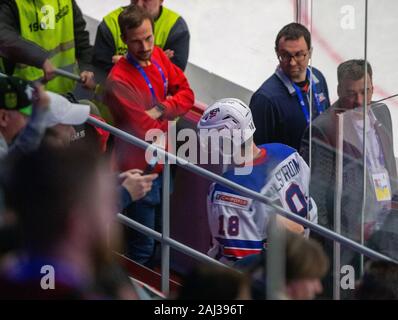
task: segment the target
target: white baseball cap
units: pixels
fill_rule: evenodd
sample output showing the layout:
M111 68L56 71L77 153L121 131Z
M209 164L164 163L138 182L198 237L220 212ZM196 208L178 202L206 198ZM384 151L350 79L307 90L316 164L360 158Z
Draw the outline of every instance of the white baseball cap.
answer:
M88 119L90 112L90 105L76 104L72 103L64 97L58 94L52 92L46 91L49 96L50 100L49 111L45 119L45 123L46 127L52 127L58 124L73 125L79 125L84 123Z

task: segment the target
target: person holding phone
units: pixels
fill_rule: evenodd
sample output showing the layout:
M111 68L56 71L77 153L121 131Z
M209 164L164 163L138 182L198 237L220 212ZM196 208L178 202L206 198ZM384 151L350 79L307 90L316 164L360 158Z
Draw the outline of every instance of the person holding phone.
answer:
M119 175L119 178L123 180L120 187L120 209L122 209L129 206L132 202L137 201L145 197L145 196L152 188L152 183L159 175L155 173L151 173L152 171L148 169L144 171L137 169L133 169L124 172Z
M160 47L154 45L153 17L144 9L134 5L126 7L118 18L122 39L127 47L127 54L118 61L112 69L107 79L105 87L104 103L109 107L115 126L139 138L145 140L152 133L161 131L167 134L169 121L173 121L177 118L182 116L192 108L194 103L194 94L182 70L173 64ZM138 222L152 229L160 227L162 182L162 165L156 165L152 171L160 176L152 181L152 187L145 197L132 203L125 211L126 215ZM129 230L126 255L141 264L151 266L153 261L155 245L154 239L133 230ZM147 167L149 160L145 158L145 151L116 138L115 147L117 165L119 170L126 171L132 168L143 170Z

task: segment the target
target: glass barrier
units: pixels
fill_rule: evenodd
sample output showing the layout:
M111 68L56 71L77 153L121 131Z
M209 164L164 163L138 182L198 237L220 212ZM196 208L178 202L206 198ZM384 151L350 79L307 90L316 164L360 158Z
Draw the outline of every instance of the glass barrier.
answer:
M394 196L396 192L396 161L393 149L394 141L391 115L395 115L393 98L380 103L376 101L394 94L392 78L395 71L392 63L394 46L386 40L391 32L394 19L378 19L377 14L389 16L395 5L387 1L382 3L373 1L348 1L320 2L312 1L312 15L308 23L311 29L314 50L311 63L316 68L323 72L327 80L332 106L310 122L310 141L304 150L308 153L311 174L310 195L316 202L318 209L318 223L383 254L396 259L397 212L394 208ZM354 287L343 285L347 271L352 269L356 281L363 275L366 258L347 248L316 237L323 245L331 261L331 269L324 282L326 296L345 299L352 298L355 292ZM316 110L316 97L312 101L312 110Z

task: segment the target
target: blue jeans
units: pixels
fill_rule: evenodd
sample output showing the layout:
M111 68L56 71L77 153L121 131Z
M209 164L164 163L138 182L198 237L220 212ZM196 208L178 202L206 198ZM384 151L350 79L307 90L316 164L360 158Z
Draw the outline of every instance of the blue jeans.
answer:
M148 192L144 198L134 202L125 210L125 214L132 219L154 230L161 230L162 194L163 177L161 173L158 178L153 181L152 189ZM147 236L142 233L132 229L127 230L127 243L126 252L127 256L138 263L145 265L149 265L154 256L155 246L155 240L152 238ZM173 189L173 176L171 173L170 178L170 194Z
M153 181L152 189L148 192L144 198L134 202L125 210L125 214L130 218L154 230L156 225L156 221L160 222L161 214L162 182L162 176L160 176ZM155 246L155 242L153 238L147 236L142 233L132 229L127 230L127 256L136 262L144 265L148 263L153 255Z

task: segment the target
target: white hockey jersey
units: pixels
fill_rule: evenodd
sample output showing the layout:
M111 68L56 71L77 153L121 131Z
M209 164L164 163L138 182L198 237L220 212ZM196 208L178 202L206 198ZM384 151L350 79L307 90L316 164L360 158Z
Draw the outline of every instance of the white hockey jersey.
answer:
M275 209L261 202L254 200L220 184L215 183L210 186L208 197L208 220L213 239L213 246L208 253L212 257L229 264L237 260L252 254L260 253L267 238L266 232L271 212ZM282 144L275 143L259 146L262 155L254 161L251 173L247 175L236 175L233 168L223 173L224 177L240 185L265 195L271 200L285 209L317 223L317 212L315 202L311 199L308 204L308 190L310 175L309 167L295 149Z

